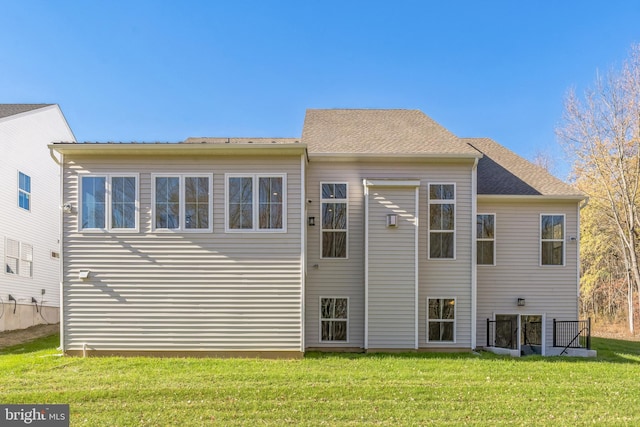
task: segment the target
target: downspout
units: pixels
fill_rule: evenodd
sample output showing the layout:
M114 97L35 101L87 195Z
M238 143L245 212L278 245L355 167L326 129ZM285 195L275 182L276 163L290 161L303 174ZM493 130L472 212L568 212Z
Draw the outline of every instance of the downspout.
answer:
M306 345L305 322L305 298L306 276L307 272L306 268L307 260L306 255L307 249L306 245L307 219L306 186L306 170L305 166L306 158L306 148L304 153L301 156L300 177L301 185L301 211L303 215L301 219L301 250L300 254L301 266L301 320L300 324L301 330L301 347L300 351L304 354Z
M577 246L576 253L576 279L577 283L576 294L577 297L576 302L576 311L579 319L579 309L580 287L580 272L581 268L580 251L580 237L581 239L580 231L581 227L580 214L583 209L587 206L589 202L588 196L582 203L578 205L577 218L577 233L576 242Z
M476 157L471 172L471 185L472 189L471 212L471 235L472 233L471 260L470 264L471 266L471 349L476 349L477 333L477 267L476 263L477 257L477 234L475 230L477 218L477 169L479 158Z
M368 218L369 196L369 189L365 180L363 180L365 203L364 209L365 237L365 257L364 274L365 282L364 291L365 295L364 314L364 351L368 350L368 332L369 328L368 321L368 314L369 310L368 303L368 288L369 274L368 270L369 266L369 262L368 258L369 254L369 249L368 245L369 241L368 230Z
M64 250L63 230L64 226L64 212L62 208L64 204L64 155L60 153L60 160L55 156L53 147L49 148L51 158L60 166L59 179L59 232L59 252L60 254L58 270L59 280L59 306L60 328L60 349L64 354L65 350L65 336L64 311L64 288L63 282Z

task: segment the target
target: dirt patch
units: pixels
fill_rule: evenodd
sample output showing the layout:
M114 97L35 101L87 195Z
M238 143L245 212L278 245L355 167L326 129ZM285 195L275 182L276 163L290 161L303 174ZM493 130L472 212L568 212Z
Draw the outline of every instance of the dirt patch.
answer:
M632 341L640 341L640 332L636 326L635 334L631 334L627 324L621 323L615 323L593 322L592 327L592 335L596 337Z
M60 327L59 322L55 324L48 324L38 325L25 329L0 332L0 349L26 343L37 339L55 334L59 332Z

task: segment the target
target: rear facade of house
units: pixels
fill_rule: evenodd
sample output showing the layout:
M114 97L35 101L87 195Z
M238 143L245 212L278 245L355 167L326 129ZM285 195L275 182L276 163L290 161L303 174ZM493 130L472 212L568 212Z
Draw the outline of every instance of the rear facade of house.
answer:
M466 351L481 347L504 347L513 351L552 354L552 319L577 320L578 253L580 193L488 139L460 139L417 110L308 110L301 139L191 138L179 144L53 144L63 176L63 268L62 347L67 354L135 354L299 356L310 350L353 351Z

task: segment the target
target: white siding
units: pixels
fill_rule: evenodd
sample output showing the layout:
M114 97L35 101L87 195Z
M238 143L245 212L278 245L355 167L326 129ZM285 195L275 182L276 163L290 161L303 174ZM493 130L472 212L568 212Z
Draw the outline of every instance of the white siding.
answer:
M234 157L214 156L186 157L72 158L66 157L64 199L74 205L74 214L64 216L64 270L65 290L64 323L66 350L80 350L85 342L90 350L202 351L301 350L302 331L301 210L302 198L300 156L270 157ZM140 233L83 233L77 231L78 173L140 173ZM276 233L225 233L224 199L225 173L287 173L287 231ZM213 233L151 232L151 177L152 173L213 173ZM91 269L89 280L81 280L77 276L80 269Z
M363 179L419 179L421 183L419 190L419 237L418 241L419 283L418 305L419 309L419 347L430 348L443 346L426 342L426 300L428 296L457 298L457 342L446 347L470 348L471 342L471 215L471 176L472 160L453 162L428 161L422 162L323 162L312 158L308 169L307 198L313 201L308 206L307 216L321 217L320 194L320 182L349 182L349 259L320 259L320 226L308 227L307 246L306 317L306 338L305 347L364 347L364 194ZM427 186L428 182L439 182L456 183L456 260L427 260ZM350 297L349 344L320 343L318 336L318 297L333 295Z
M56 141L66 141L71 142L75 140L58 106L54 105L0 119L0 217L0 258L2 262L2 270L0 274L0 295L6 304L8 294L14 296L19 304L31 305L31 297L46 306L59 307L59 260L51 258L51 251L60 252L59 237L59 196L60 192L59 167L50 156L47 144ZM5 238L33 245L33 277L27 278L5 273ZM18 170L31 177L31 210L27 211L18 207ZM53 323L58 322L58 318L45 319ZM3 324L0 320L0 331Z
M407 349L416 348L416 230L416 188L369 187L367 221L368 235L368 295L368 349L387 349L394 348ZM396 214L398 218L398 227L387 227L387 214Z
M478 212L490 212L496 214L496 266L478 266L477 346L486 346L486 318L492 319L494 314L536 314L545 315L545 335L547 350L552 346L552 326L553 318L560 320L578 320L577 257L579 232L577 218L578 207L576 202L543 201L533 202L521 201L487 202L479 201ZM565 214L565 266L540 266L540 214ZM517 298L525 298L526 304L523 308L516 305Z

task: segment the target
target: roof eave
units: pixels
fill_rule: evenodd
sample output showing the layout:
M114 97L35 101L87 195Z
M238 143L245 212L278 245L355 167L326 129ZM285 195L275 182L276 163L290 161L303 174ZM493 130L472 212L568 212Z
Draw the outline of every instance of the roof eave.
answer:
M429 159L469 159L471 160L483 157L482 153L316 153L309 151L309 157L312 161L314 158L326 160L333 160L338 159L349 160L361 158L374 159Z
M569 194L550 194L546 195L542 194L538 195L520 195L516 194L512 195L484 194L478 194L477 197L478 201L489 202L522 201L572 201L579 202L588 199L587 195Z
M301 153L306 149L306 145L302 143L290 144L194 144L168 143L97 143L93 144L87 143L55 143L47 145L49 148L62 154L89 155L105 154L120 155L161 154L168 154L187 155L212 153L229 154L253 152L264 154L271 152L283 154L288 153Z

